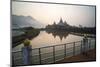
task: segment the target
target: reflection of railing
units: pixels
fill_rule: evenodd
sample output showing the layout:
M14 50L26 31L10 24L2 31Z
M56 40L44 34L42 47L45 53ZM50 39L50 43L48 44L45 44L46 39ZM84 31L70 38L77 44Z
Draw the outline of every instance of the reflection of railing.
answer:
M65 58L65 57L69 57L82 53L84 50L84 46L86 51L87 49L87 51L92 49L96 48L95 45L95 39L90 39L86 42L88 42L85 48L83 41L84 40L70 43L57 45L44 47L40 48L32 49L31 54L31 63L29 63L34 65L37 64L45 64L54 63ZM16 52L12 52L13 58L12 57L13 61L12 59L13 65L24 65L23 60L22 51L18 51Z

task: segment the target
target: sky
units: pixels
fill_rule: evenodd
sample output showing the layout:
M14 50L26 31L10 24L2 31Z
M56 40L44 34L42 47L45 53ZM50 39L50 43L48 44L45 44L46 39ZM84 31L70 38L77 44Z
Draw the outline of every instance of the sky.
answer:
M34 3L18 2L12 2L12 14L15 15L30 16L34 18L38 21L45 25L52 24L54 23L54 20L57 24L59 22L60 18L64 19L62 20L65 21L70 25L78 26L81 25L84 27L94 27L95 25L95 15L96 9L95 11L95 6L88 6L72 5L68 5L58 4L54 4L38 3Z

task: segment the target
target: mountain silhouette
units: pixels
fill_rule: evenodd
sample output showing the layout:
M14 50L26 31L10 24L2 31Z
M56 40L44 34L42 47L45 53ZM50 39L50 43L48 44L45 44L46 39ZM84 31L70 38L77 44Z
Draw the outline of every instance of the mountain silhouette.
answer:
M28 27L41 28L43 24L38 21L30 16L22 16L12 15L12 28L17 28Z

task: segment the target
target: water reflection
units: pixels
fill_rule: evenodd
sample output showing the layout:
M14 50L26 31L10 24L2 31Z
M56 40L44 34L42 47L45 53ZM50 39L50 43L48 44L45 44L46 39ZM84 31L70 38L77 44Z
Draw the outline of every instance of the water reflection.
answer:
M62 39L66 39L69 34L69 32L62 31L58 32L60 31L50 31L46 30L46 31L48 34L52 34L54 37L55 39L57 35L60 39L62 42Z
M69 33L70 32L58 31L51 31L45 30L47 31L41 31L39 35L35 38L31 40L32 49L33 48L37 48L41 47L50 46L61 44L72 42L82 40L83 37L74 35Z
M82 38L84 37L75 35L68 33L70 32L58 31L40 31L39 35L34 38L31 40L31 44L33 49L36 48L44 47L47 46L51 46L61 44L73 42L78 41L84 39ZM21 44L12 49L15 51L17 50L21 50L21 49L23 46L23 44Z

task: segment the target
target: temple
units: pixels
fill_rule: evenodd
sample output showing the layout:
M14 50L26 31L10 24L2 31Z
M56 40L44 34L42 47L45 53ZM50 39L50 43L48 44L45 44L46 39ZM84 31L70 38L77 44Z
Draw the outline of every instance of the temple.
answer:
M53 29L51 28L56 29L54 28L58 29L62 29L70 27L69 23L68 25L67 22L62 20L62 18L60 18L60 21L56 24L55 20L54 23L51 25L47 25L46 28L48 28Z

